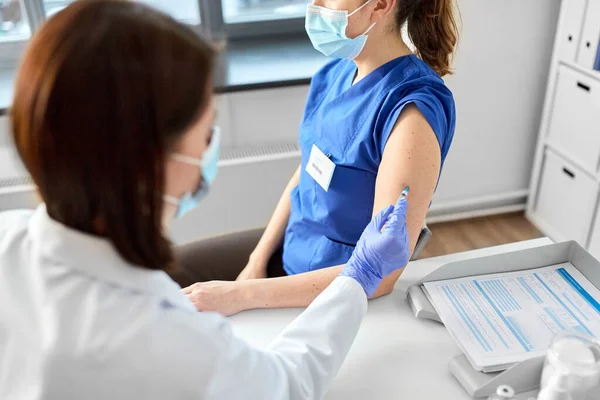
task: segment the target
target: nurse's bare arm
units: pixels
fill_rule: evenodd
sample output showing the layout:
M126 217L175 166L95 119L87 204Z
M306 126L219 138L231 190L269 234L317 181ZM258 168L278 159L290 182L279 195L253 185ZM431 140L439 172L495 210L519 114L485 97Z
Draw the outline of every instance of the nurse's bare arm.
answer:
M409 105L402 112L386 144L377 178L373 213L375 214L388 205L394 204L406 186L410 187L408 203L407 226L410 238L411 252L415 246L434 192L441 166L441 155L439 143L430 125L414 105ZM299 307L306 306L325 288L330 284L341 271L342 265L301 274L279 278L259 280L244 282L248 285L241 289L246 309L255 308ZM385 278L373 297L377 297L391 293L396 282L402 272L402 269Z
M374 207L374 214L388 205L394 203L405 187L410 186L407 220L407 226L410 237L411 253L414 249L425 220L437 183L441 168L441 154L440 145L436 136L428 122L415 105L411 104L406 107L401 114L386 144L377 177ZM403 271L402 269L385 278L378 289L379 295L389 294Z
M262 271L255 271L266 276L266 265L273 254L282 244L286 227L289 219L291 207L291 200L290 198L292 189L298 185L300 174L300 167L298 167L287 185L259 242L250 257L248 265L237 279L246 279L256 277L249 269L260 268Z

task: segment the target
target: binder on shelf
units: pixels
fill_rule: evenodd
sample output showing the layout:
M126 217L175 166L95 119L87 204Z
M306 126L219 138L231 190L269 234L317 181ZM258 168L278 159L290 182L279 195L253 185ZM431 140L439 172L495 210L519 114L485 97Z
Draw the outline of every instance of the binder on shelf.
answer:
M577 63L587 68L595 68L598 63L598 42L600 39L600 0L589 0L586 9L578 52Z
M585 16L588 0L571 0L562 2L561 11L561 16L559 28L557 35L556 57L560 60L569 61L576 61L579 46L581 37L581 26Z
M425 271L422 276L417 276L405 283L408 287L404 286L409 303L416 317L440 321L440 318L422 288L423 283L470 276L476 276L497 273L523 271L565 263L570 263L586 278L596 287L600 289L600 262L574 241L550 244L522 250L510 251L502 253L459 261L450 262L433 270ZM472 398L484 398L491 395L499 385L506 384L514 388L517 393L529 392L539 388L544 357L539 357L523 361L504 371L493 373L484 373L475 370L464 354L462 354L449 361L449 369L469 394Z

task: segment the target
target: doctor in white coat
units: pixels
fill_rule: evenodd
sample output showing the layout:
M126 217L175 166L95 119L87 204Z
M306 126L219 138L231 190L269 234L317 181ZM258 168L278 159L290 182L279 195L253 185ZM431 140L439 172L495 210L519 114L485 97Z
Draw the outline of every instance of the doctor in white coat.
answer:
M0 213L0 400L30 399L322 399L347 354L367 308L367 298L386 275L407 262L410 254L405 224L406 198L379 213L364 233L343 273L265 350L253 348L233 334L227 320L219 315L199 312L165 272L176 267L172 249L164 234L167 222L193 208L210 187L216 173L220 132L213 128L212 81L213 48L187 28L142 4L115 0L88 0L75 2L49 20L32 39L20 68L11 115L15 145L44 202L37 210Z

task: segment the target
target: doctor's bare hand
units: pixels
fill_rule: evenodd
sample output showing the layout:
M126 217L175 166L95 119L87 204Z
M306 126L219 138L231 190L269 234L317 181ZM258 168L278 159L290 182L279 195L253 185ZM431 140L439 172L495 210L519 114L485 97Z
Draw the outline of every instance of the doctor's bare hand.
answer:
M203 311L216 312L226 316L234 315L244 310L240 282L218 281L211 281L209 282L196 283L181 290L189 299L199 311Z
M363 288L368 296L372 296L384 277L403 267L408 263L410 256L410 244L406 224L407 201L405 196L401 196L395 206L390 206L375 216L363 233L350 259L342 271L341 275L354 278Z

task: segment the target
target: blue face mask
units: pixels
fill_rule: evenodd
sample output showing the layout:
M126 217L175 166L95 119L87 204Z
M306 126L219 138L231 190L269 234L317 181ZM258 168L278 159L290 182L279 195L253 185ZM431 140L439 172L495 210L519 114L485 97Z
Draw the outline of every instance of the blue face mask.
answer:
M191 157L179 154L175 154L171 156L173 160L201 168L202 174L201 180L198 186L194 192L186 192L183 197L179 199L175 197L167 195L164 196L165 201L176 206L177 206L176 218L180 217L196 208L199 203L208 193L217 175L220 143L220 131L218 127L214 127L210 144L205 151L201 160Z
M375 23L370 26L365 33L352 39L346 36L346 29L348 25L349 17L356 13L369 4L373 0L369 0L364 4L353 12L349 14L347 10L335 10L313 5L307 5L306 23L305 25L307 33L315 49L329 57L353 60L360 54L364 47L368 38L367 34L375 25Z

